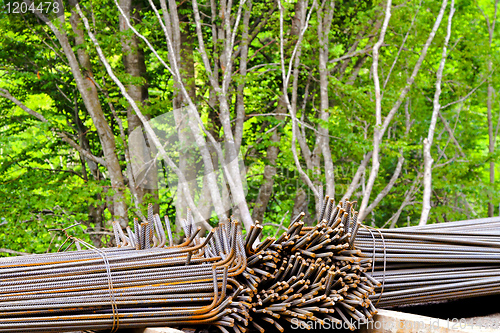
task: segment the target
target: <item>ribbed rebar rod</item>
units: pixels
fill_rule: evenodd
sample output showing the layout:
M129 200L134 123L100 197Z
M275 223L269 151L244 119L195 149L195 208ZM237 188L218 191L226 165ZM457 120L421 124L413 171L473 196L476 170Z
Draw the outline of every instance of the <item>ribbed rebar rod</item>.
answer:
M492 218L442 223L423 226L373 230L369 228L360 229L354 245L363 252L363 256L374 259L372 268L367 274L380 281L382 285L376 288L376 294L369 297L379 306L385 307L443 301L480 295L500 293L500 281L497 277L500 273L500 218Z

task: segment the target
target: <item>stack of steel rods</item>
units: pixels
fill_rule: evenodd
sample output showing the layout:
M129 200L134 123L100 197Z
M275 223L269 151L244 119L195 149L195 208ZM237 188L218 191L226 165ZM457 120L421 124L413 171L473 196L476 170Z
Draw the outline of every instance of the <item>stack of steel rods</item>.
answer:
M96 249L89 246L89 250L5 258L0 261L0 332L60 332L83 329L116 329L130 327L213 324L218 325L232 324L221 319L244 305L232 301L244 288L234 279L246 268L246 258L240 231L236 222L226 222L213 229L204 240L199 238L199 230L189 228L186 241L179 245L167 247L150 247L156 243L160 246L166 239L160 223L153 226L157 233L153 235L151 227L146 224L127 236L118 232L116 241L120 248ZM140 243L140 251L131 246ZM150 214L149 220L159 220Z
M311 322L323 324L328 320L330 327L334 326L354 329L356 322L370 320L376 311L369 298L378 282L365 273L371 266L371 259L361 257L361 252L352 248L350 229L354 228L357 216L352 204L347 201L335 206L334 201L326 197L323 205L318 224L313 227L305 227L301 220L305 214L300 214L290 225L287 231L277 239L268 238L254 247L252 245L261 233L262 226L258 225L252 227L246 239L245 246L248 259L248 266L238 278L241 284L249 287L240 296L247 297L246 301L251 304L251 319L250 326L263 333L267 328L284 332L280 322L287 321L304 328L311 328Z
M393 229L376 229L360 228L353 244L362 251L364 256L374 258L374 265L370 273L376 279L382 282L382 286L376 290L376 294L371 296L372 301L379 307L390 307L431 302L435 302L500 293L500 218L462 221Z
M149 209L147 222L134 221L134 232L129 228L124 232L114 223L117 248L97 249L68 235L68 241L86 245L87 250L0 259L0 331L5 332L55 332L127 328L151 326L185 326L208 325L223 332L263 331L267 328L277 328L282 332L287 321L307 327L313 322L343 323L353 330L355 322L371 318L376 311L369 298L378 282L365 272L371 267L371 259L362 257L360 251L353 249L351 233L356 223L357 214L349 201L336 206L332 200L326 198L319 223L314 227L304 227L301 213L278 239L270 238L257 242L263 228L258 224L250 229L244 242L236 221L221 223L204 238L200 236L189 213L183 224L186 241L174 246L168 220L166 233L160 218Z
M189 213L183 224L186 241L175 246L167 218L166 233L161 219L149 209L147 222L134 221L134 230L127 228L125 233L114 223L117 248L97 249L68 235L68 242L87 245L87 250L0 259L0 330L4 332L60 332L83 329L112 329L152 326L186 326L207 325L224 333L275 330L283 331L289 323L311 329L311 323L338 325L354 329L356 322L370 320L376 311L375 306L390 307L500 293L500 218L444 223L419 227L391 229L376 229L358 226L354 203L347 201L336 204L326 197L315 226L304 226L302 213L292 221L288 229L276 239L272 237L259 241L263 227L258 223L249 230L244 241L237 222L231 220L219 224L203 238Z

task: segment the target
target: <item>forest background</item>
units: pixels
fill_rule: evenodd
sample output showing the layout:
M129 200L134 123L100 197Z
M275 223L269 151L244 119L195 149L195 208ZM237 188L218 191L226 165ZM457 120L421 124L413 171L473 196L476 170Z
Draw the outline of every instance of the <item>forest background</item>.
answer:
M117 220L124 229L135 218L144 220L149 202L157 213L168 216L181 237L180 222L189 208L198 223L206 229L232 215L247 227L256 221L264 222L266 234L273 234L303 210L306 222L312 224L325 194L337 201L347 198L358 201L359 222L376 227L395 227L500 215L499 176L500 81L499 76L500 46L496 37L498 0L455 0L356 1L306 0L289 1L227 0L69 0L48 2L26 1L24 15L11 12L14 1L3 0L0 23L0 251L3 255L57 251L66 238L56 230L80 223L70 232L100 247L112 243L110 222Z

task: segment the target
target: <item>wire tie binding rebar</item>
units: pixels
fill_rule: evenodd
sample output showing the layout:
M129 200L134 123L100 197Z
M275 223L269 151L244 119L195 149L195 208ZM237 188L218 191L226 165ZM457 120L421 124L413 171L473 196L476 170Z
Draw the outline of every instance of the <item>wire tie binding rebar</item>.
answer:
M115 297L111 272L109 261L105 252L84 241L77 238L71 235L70 237L84 245L84 246L100 255L103 259L106 270L108 281L108 287L110 299L111 307L113 315L113 324L110 333L114 333L118 331L120 324L118 309Z
M360 225L369 231L373 239L373 246L372 273L374 272L375 266L375 259L376 243L376 239L371 230L371 229L376 230L379 234L382 241L383 253L383 267L382 284L380 293L376 303L375 302L375 306L377 306L379 302L384 291L385 281L386 268L387 254L385 240L380 230L378 229L363 225Z

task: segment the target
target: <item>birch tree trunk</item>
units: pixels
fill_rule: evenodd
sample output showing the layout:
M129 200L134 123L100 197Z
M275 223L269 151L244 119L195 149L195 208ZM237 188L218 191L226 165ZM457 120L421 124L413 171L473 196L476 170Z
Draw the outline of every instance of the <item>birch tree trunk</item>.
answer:
M273 192L274 178L277 172L276 163L279 151L278 143L280 142L280 134L277 128L273 130L271 138L272 145L267 148L266 153L267 164L264 169L263 181L258 194L252 213L252 219L255 221L263 221L265 212L268 204ZM283 96L281 96L278 101L276 113L281 114L286 112L286 107L284 104ZM276 116L278 120L283 120L284 116L280 116Z
M91 117L98 134L102 147L105 161L114 194L113 195L113 214L123 228L127 226L128 222L127 213L127 206L123 193L124 185L124 181L118 157L115 151L116 147L114 135L104 115L99 98L97 88L94 84L90 58L83 48L78 48L78 60L73 51L66 33L62 31L49 21L47 24L55 34L68 60L77 88L81 95L87 111ZM70 18L71 25L75 34L75 42L77 46L84 44L84 33L79 27L81 20L79 16L76 12L72 11Z
M320 185L317 180L312 181L302 167L297 152L296 144L298 140L302 155L304 157L307 168L317 175L319 171L320 151L319 147L316 145L312 154L306 142L305 133L301 133L298 126L297 112L298 80L300 72L300 58L302 47L302 40L309 23L312 12L312 9L306 16L307 10L307 3L304 1L297 2L295 6L295 15L305 19L296 19L296 24L292 25L292 30L299 31L298 38L289 60L288 69L285 64L285 50L284 27L284 9L283 4L279 0L280 26L280 61L283 84L283 94L289 114L292 119L292 131L291 148L295 165L301 178L304 182L314 194L315 200L315 209L318 213L322 200ZM291 99L288 95L288 91L290 80L293 72L293 78L291 94ZM312 8L315 8L316 1L313 1Z
M382 44L388 22L388 14L390 17L390 7L386 7L386 17L382 26L381 36L378 41L373 50L373 77L375 88L375 94L376 104L375 111L376 124L374 129L373 144L372 166L366 187L363 194L363 199L360 207L358 220L359 224L363 221L363 217L367 208L372 190L379 171L380 163L379 159L380 147L383 137L392 120L411 88L419 71L442 20L447 4L447 0L443 0L439 12L432 29L420 53L420 55L405 86L401 91L398 98L382 122L380 84L378 74L378 65L379 49ZM388 3L390 6L391 0Z
M382 128L382 118L381 95L379 75L378 73L379 51L383 43L391 15L392 0L388 0L386 4L384 22L383 22L379 39L373 48L373 55L372 72L375 90L375 116L376 122L374 127L373 142L372 167L359 211L359 215L358 222L361 223L367 207L375 180L377 176L380 164L379 159L380 145L383 135Z
M493 127L492 108L492 104L494 89L492 84L492 80L491 76L488 80L487 95L487 110L488 132L488 151L490 156L492 156L495 150L495 136ZM489 163L489 181L492 188L495 183L495 163L492 157ZM488 216L493 218L494 214L494 204L490 201L488 204ZM488 61L488 72L492 72L492 61L490 58ZM490 40L490 49L491 47L491 38Z
M455 9L454 6L454 0L451 0L451 4L448 18L447 33L442 52L441 59L438 70L436 74L436 87L433 102L433 110L427 138L423 141L424 172L423 185L424 185L422 209L419 225L425 225L427 222L431 208L432 180L432 167L433 161L431 151L438 114L441 108L439 101L441 93L441 83L447 55L447 49L451 33L452 21Z
M266 158L269 163L265 166L264 173L263 182L259 190L258 196L252 212L252 219L255 221L263 221L265 212L268 204L273 192L274 178L277 172L275 164L279 153L279 148L277 145L280 141L280 136L278 128L274 128L271 138L273 145L268 147L266 153ZM292 27L290 35L297 38L300 33L301 25L305 19L305 10L303 1L299 1L295 6L295 15L292 20ZM280 114L286 114L286 105L285 96L281 95L278 100L278 104L275 113ZM292 47L295 40L287 42L288 48ZM282 121L284 117L277 114L276 119Z
M317 11L318 27L317 31L319 44L319 64L320 86L320 102L319 119L323 122L329 123L329 113L328 74L327 64L329 53L329 36L335 5L334 1L327 1L320 6ZM320 123L317 136L317 143L320 147L324 162L326 189L324 193L333 199L335 196L335 186L334 167L330 147L329 129Z
M494 91L491 74L493 65L492 54L492 46L493 38L497 17L498 5L499 1L496 0L494 7L494 14L491 20L481 8L479 7L486 21L489 38L489 46L488 73L491 75L488 77L487 98L487 111L488 133L488 151L490 156L492 156L495 150L496 134L494 130L492 112L493 97ZM489 181L492 189L495 183L495 161L491 158L489 165ZM494 217L494 204L490 201L488 204L488 217Z
M184 218L187 213L187 196L193 197L195 193L197 185L197 171L195 166L192 162L194 159L194 152L186 148L190 146L194 140L192 133L188 129L188 124L184 120L186 113L184 109L188 106L188 101L181 91L181 84L185 88L191 101L196 102L196 88L194 79L195 71L194 66L193 43L195 38L191 34L185 24L181 27L179 13L179 7L175 1L168 1L168 11L165 11L167 4L161 4L164 9L164 16L169 15L169 21L171 25L171 30L174 53L169 56L171 64L175 60L179 67L181 80L174 83L175 88L173 102L174 116L180 145L179 164L180 171L186 176L188 193L185 193L180 186L178 190L176 207L177 209L177 229L181 226L179 219ZM198 206L205 206L211 202L210 196L199 199ZM184 17L183 21L189 20ZM208 201L208 203L204 202L200 201Z

